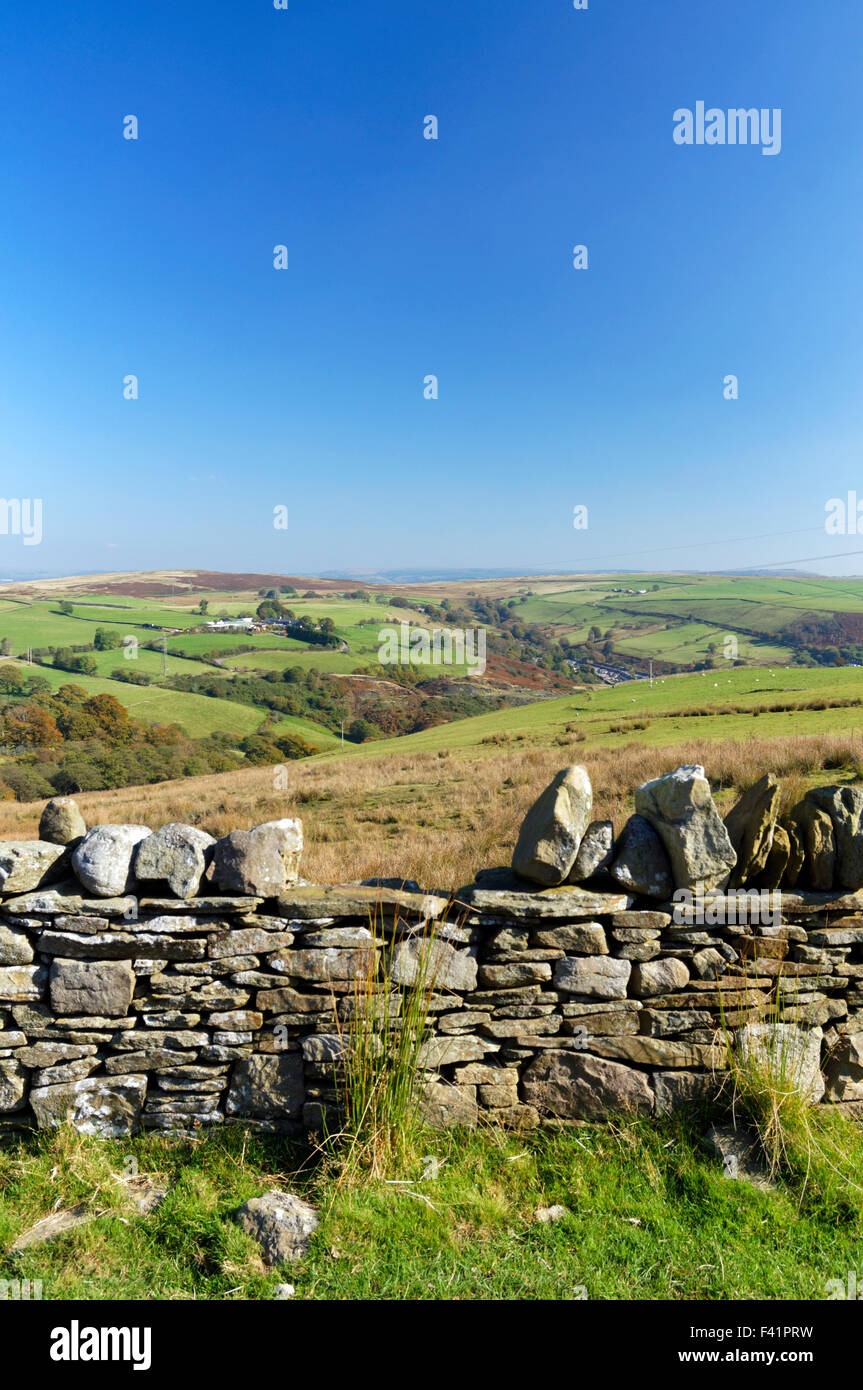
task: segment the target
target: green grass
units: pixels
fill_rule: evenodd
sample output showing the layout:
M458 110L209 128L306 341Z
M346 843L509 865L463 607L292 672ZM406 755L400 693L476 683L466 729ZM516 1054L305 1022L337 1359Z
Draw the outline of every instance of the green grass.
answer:
M102 677L91 677L59 670L53 667L33 666L34 673L46 679L54 690L65 684L77 684L92 694L109 693L128 709L132 716L150 723L177 723L192 737L202 737L220 731L243 737L254 732L266 716L266 710L221 699L152 687L136 686ZM108 654L119 658L115 665L123 660L122 652Z
M25 1138L0 1150L0 1249L52 1209L82 1202L105 1214L65 1237L0 1259L0 1277L41 1279L44 1299L168 1300L175 1299L261 1300L271 1298L276 1284L290 1280L299 1299L665 1300L826 1299L826 1282L863 1269L863 1207L854 1186L827 1191L789 1179L769 1194L723 1176L721 1164L700 1148L705 1118L678 1118L511 1136L495 1131L429 1133L416 1160L406 1157L400 1185L370 1178L340 1183L331 1165L314 1161L305 1147L233 1128L191 1143L156 1136L105 1142L62 1132ZM254 1244L230 1219L239 1204L276 1186L296 1193L317 1206L322 1220L305 1260L281 1269L263 1270ZM132 1157L142 1173L170 1185L159 1210L143 1217L122 1206L119 1182ZM849 1155L860 1157L861 1129L840 1117L827 1117ZM561 1222L543 1225L533 1219L537 1207L557 1204L568 1210ZM429 1177L431 1157L438 1159L437 1177Z

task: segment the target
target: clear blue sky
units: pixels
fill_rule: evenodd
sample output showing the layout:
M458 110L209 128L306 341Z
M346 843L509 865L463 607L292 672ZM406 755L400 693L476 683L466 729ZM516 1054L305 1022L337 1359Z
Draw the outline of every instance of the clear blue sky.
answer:
M863 536L825 536L825 501L862 485L863 350L860 65L863 7L858 0L725 0L590 0L587 12L564 0L292 0L286 13L267 0L89 0L79 3L7 6L0 45L0 422L4 497L43 498L45 539L37 547L0 535L0 574L178 566L306 573L364 567L684 568L763 564L863 549ZM782 153L766 158L758 147L679 147L672 139L674 110L712 106L782 108ZM820 572L863 573L863 556L810 564ZM589 270L572 269L573 244L589 246ZM589 530L572 529L574 505L589 506ZM273 270L273 246L289 246L289 270ZM125 375L139 376L140 399L123 400ZM122 139L125 115L139 117L139 140ZM738 375L740 399L723 399L723 378ZM289 530L273 529L273 507L289 507ZM425 115L439 117L439 140L423 139ZM440 399L424 400L423 379L439 376Z

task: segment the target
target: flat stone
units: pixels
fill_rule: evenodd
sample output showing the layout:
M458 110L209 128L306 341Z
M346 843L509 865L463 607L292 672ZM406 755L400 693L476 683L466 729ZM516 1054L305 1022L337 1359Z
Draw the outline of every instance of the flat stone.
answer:
M210 936L207 943L207 954L210 959L223 959L247 954L264 955L289 949L293 945L295 938L294 933L286 931L273 931L252 927L247 928L223 930ZM321 946L327 945L321 941Z
M534 892L487 889L472 885L458 890L456 906L470 906L475 912L493 917L502 917L517 921L566 920L591 919L604 914L624 910L632 900L625 894L596 893L574 886L566 885Z
M95 962L64 959L55 959L50 969L49 980L51 1007L58 1014L93 1014L108 1017L122 1016L127 1013L135 987L135 975L128 961L103 961Z
M138 901L135 896L129 895L113 898L96 898L82 897L79 884L68 882L62 882L56 886L4 899L3 910L5 915L12 914L22 916L99 915L110 918L123 917L129 919L137 916Z
M610 1060L579 1052L552 1052L528 1062L523 1075L521 1089L522 1099L539 1110L566 1119L601 1120L621 1114L651 1114L654 1108L654 1094L644 1073Z
M330 918L335 919L356 917L366 921L383 916L436 919L445 911L449 901L447 897L431 894L420 894L384 888L364 887L356 885L330 886L303 885L290 888L279 895L278 912L280 916L302 921Z
M554 970L554 986L563 993L610 1000L625 998L632 967L629 962L608 957L593 957L587 959L567 958L557 963Z
M45 1129L69 1123L81 1133L106 1138L128 1137L137 1130L148 1079L143 1075L119 1075L114 1077L86 1078L69 1084L36 1088L31 1091L29 1099L39 1129Z
M33 948L26 932L8 926L0 921L0 966L9 966L26 965L32 963L34 956Z
M605 931L599 923L590 922L571 924L533 932L531 939L534 945L584 955L608 955L608 946Z
M290 977L317 983L349 982L373 972L376 956L373 951L354 949L345 950L327 948L323 949L291 949L268 956L268 964L271 970Z
M600 1056L646 1066L666 1068L695 1068L721 1071L728 1066L727 1050L722 1046L716 1046L640 1036L602 1037L591 1039L591 1051Z
M290 1052L281 1054L257 1054L238 1060L233 1070L225 1108L229 1116L276 1117L296 1117L301 1113L305 1098L303 1062L299 1054Z

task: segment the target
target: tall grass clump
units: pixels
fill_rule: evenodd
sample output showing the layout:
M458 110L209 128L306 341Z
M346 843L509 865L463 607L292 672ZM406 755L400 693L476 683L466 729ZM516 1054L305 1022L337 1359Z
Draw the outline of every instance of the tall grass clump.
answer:
M794 990L782 992L780 972L769 1010L753 1009L747 1023L771 1025L757 1046L741 1046L738 1027L733 1032L721 1017L728 1067L729 1100L734 1125L754 1131L770 1180L778 1177L799 1188L801 1203L808 1190L810 1199L844 1217L851 1211L859 1222L863 1217L863 1129L829 1107L815 1104L803 1070L805 1040L815 1023L810 1020L782 1024L780 1015L794 999ZM757 974L757 959L752 965Z
M337 1145L343 1169L359 1169L379 1177L410 1155L421 1126L420 1108L427 1071L423 1056L437 968L439 932L437 926L425 921L420 928L410 927L396 915L390 927L376 914L370 914L370 936L342 1018L337 1008L336 1016L341 1055L335 1072L343 1122ZM397 973L398 946L405 941L413 943L415 948Z

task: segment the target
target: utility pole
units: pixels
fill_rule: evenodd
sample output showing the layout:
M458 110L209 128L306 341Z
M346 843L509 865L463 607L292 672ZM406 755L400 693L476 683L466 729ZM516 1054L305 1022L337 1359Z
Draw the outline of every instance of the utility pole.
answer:
M650 659L650 686L652 689L653 683L653 659Z
M163 633L163 677L167 677L167 633Z
M341 722L341 739L342 751L344 748L344 719Z

